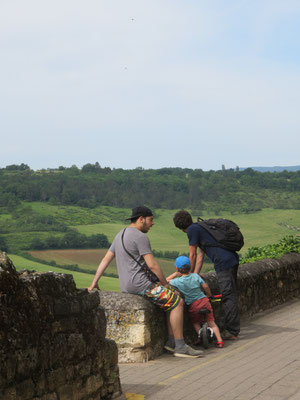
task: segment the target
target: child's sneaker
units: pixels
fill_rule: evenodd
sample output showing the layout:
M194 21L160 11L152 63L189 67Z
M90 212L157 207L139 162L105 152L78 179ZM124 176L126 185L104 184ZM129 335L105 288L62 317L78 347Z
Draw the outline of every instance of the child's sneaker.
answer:
M196 350L186 344L181 348L177 349L175 349L174 356L179 357L189 357L193 358L202 357L204 356L204 352L201 350Z
M215 347L218 348L223 348L224 347L224 343L222 341L218 341L215 343Z

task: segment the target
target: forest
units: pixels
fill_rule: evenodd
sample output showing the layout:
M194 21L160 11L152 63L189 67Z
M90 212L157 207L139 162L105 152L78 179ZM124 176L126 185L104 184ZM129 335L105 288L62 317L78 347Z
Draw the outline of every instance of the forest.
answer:
M87 164L80 168L73 166L68 168L61 166L56 169L33 170L26 164L6 166L0 169L0 209L14 210L21 201L32 202L36 201L47 202L54 205L74 205L91 209L99 205L103 205L124 208L130 208L140 204L144 204L154 208L176 209L189 208L199 215L205 210L217 214L224 210L232 214L257 212L263 208L284 209L300 209L299 193L300 189L300 171L264 172L259 172L249 168L241 171L237 169L224 169L217 171L204 171L200 169L176 168L144 169L140 167L131 170L104 168L97 162L93 164Z

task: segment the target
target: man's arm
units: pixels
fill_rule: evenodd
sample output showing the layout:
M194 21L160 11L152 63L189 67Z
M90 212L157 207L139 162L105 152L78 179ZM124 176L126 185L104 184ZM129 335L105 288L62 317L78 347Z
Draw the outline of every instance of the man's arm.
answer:
M190 245L189 248L189 257L191 265L191 272L196 272L193 270L195 270L197 254L197 244L195 245Z
M149 253L150 254L145 254L143 257L146 263L149 268L158 278L162 285L166 285L167 283L167 281L160 267L155 260L153 254Z
M203 250L199 248L199 250L197 256L195 268L194 272L198 274L199 274L202 268L205 254Z
M103 273L106 269L115 256L116 255L112 252L108 250L107 252L100 263L94 278L92 283L90 287L87 289L90 291L92 291L95 287L100 290L98 283L98 282L101 277Z

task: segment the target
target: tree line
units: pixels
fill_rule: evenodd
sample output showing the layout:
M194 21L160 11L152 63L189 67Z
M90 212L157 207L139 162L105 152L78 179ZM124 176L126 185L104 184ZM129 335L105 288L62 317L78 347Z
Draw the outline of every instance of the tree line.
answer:
M60 205L74 205L90 208L103 205L125 208L131 208L139 204L145 204L154 208L178 209L183 208L188 208L200 215L203 210L212 212L225 211L244 213L254 212L264 208L299 209L300 171L266 172L262 173L249 168L242 171L238 169L224 169L217 171L204 171L200 169L176 168L147 169L139 168L131 170L102 168L99 163L85 165L81 168L74 166L69 168L61 167L53 169L34 171L26 164L8 166L0 170L0 208L5 207L12 210L22 201L40 201Z

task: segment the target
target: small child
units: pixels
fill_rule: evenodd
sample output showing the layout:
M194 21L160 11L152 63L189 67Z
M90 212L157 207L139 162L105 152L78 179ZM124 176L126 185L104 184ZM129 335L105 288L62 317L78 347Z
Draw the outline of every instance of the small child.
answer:
M200 329L203 316L198 312L202 308L206 308L211 312L207 314L207 323L210 328L212 328L217 340L216 345L217 348L223 348L224 344L218 327L214 321L214 317L212 307L208 298L211 297L211 292L209 286L205 282L198 274L190 272L191 266L189 258L185 256L180 256L175 260L176 272L167 277L167 281L181 292L185 298L185 302L188 306L188 312L194 327L198 335Z

